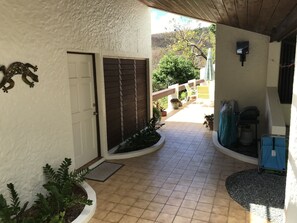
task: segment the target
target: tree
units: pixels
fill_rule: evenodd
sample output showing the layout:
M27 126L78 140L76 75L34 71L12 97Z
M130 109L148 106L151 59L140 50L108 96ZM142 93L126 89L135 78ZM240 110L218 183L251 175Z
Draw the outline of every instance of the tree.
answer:
M195 67L191 61L179 55L174 55L170 53L162 57L160 61L159 66L153 73L153 90L156 91L164 89L173 84L180 83L178 84L187 83L189 79L190 80L199 77L199 72Z
M172 21L174 28L174 35L170 38L172 38L172 44L167 47L169 52L176 54L182 55L186 58L192 61L195 67L199 68L204 67L207 57L207 52L208 48L212 48L213 54L213 59L215 59L215 25L211 25L209 28L203 27L205 28L199 28L192 30L186 26L182 26L173 19Z

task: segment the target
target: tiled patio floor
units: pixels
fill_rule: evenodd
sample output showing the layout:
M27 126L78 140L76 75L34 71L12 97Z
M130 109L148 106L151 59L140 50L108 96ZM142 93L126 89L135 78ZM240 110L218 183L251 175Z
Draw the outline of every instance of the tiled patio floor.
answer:
M166 137L166 142L163 148L154 153L137 158L114 161L126 165L104 183L88 181L97 193L97 210L90 223L109 222L132 223L136 222L141 223L158 222L163 223L203 223L207 222L216 223L257 223L266 221L253 216L230 198L225 187L225 178L233 173L244 169L255 168L255 166L238 161L228 157L215 150L212 144L211 133L202 124L204 114L210 113L212 108L206 108L196 104L192 104L166 120L166 125L162 128L162 132Z

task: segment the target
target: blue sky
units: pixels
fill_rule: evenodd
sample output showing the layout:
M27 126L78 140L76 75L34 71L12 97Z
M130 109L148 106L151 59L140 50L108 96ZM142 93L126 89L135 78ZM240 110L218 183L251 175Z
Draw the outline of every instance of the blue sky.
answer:
M155 9L151 9L151 28L152 34L165 32L169 32L174 30L172 22L169 22L173 20L173 19L177 21L178 24L185 26L192 29L196 28L200 26L201 27L209 26L211 24L209 23L183 16Z

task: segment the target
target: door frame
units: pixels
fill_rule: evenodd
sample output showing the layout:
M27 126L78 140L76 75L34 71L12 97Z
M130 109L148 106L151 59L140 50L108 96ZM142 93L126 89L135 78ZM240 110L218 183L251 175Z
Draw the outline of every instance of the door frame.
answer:
M94 89L94 97L96 105L95 107L95 111L96 111L98 115L96 115L96 121L97 139L97 151L98 155L96 158L89 162L85 165L83 166L88 166L92 163L95 162L100 159L102 155L101 152L100 135L99 116L99 106L98 101L99 103L98 96L97 84L96 65L95 54L93 53L77 52L71 51L67 51L67 55L70 54L89 55L92 57L92 61L93 67L92 66L93 71Z

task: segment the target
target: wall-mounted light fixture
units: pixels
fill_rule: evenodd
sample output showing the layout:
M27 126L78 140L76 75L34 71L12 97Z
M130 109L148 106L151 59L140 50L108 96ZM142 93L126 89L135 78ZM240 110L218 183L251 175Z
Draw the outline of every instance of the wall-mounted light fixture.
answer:
M240 60L243 67L244 64L244 61L246 61L246 54L250 53L249 52L249 41L240 41L236 43L236 54L240 56Z

